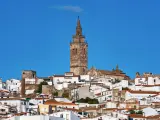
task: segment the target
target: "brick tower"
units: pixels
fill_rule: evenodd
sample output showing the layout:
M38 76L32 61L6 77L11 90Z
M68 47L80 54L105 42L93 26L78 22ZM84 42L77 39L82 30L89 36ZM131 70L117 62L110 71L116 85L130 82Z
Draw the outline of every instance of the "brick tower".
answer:
M76 33L77 34L73 35L73 40L70 44L70 72L72 72L76 75L83 75L87 73L88 67L88 45L86 41L85 42L85 37L86 36L82 35L82 29L79 17L78 17L76 29Z
M24 70L23 72L22 70L22 74L21 87L21 96L24 97L25 97L25 84L26 86L25 81L26 78L33 79L31 78L36 78L36 71L30 70Z

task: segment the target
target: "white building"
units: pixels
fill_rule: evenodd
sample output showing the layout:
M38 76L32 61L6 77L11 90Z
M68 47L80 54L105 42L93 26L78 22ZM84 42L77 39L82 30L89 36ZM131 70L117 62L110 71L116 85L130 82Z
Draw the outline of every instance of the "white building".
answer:
M144 73L144 75L140 76L141 75L136 76L135 81L135 85L143 85L156 86L156 85L159 86L160 84L160 75L154 75L151 73Z
M151 96L159 94L159 92L149 91L137 91L127 90L125 96L125 100L128 100L134 98L140 100L144 98L151 98Z
M0 96L1 98L5 97L9 97L9 91L4 89L1 89L0 92Z
M45 80L43 79L38 78L34 78L28 79L30 78L25 78L25 84L39 84Z
M127 88L128 86L128 80L120 80L120 82L113 84L110 86L110 89L117 89L122 90L122 88Z
M68 85L72 83L79 84L85 84L86 81L90 81L90 76L88 75L73 75L75 74L71 72L67 72L63 75L54 75L53 77L53 81L54 87L58 90L60 90L64 88L68 88Z
M1 77L0 79L0 89L4 88L3 87L3 83Z
M59 112L53 113L53 116L57 117L64 118L64 120L80 120L80 119L77 115L70 111L62 111L64 112Z
M37 115L33 116L15 116L8 118L1 119L4 120L66 120L63 118L51 116Z
M153 91L160 92L160 86L156 86L144 85L134 85L127 87L132 90L139 91L139 90L144 91Z
M17 113L26 112L26 103L24 99L18 98L4 98L0 99L0 104L3 105L16 107Z
M11 80L7 80L6 83L6 89L12 92L15 92L20 93L21 87L21 81L16 79L9 79Z

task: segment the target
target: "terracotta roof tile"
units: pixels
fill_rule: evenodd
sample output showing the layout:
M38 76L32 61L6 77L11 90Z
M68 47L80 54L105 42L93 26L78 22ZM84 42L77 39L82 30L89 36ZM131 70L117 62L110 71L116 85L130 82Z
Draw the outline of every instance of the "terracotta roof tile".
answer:
M153 118L151 119L156 118L159 120L160 119L160 115L150 116L146 116L148 117L141 115L143 114L130 114L127 116L130 116L132 118L151 118L149 119Z
M150 91L137 91L129 90L125 90L127 91L134 94L134 93L137 94L137 93L142 94L159 94L160 92Z
M0 98L0 102L2 100L26 100L23 98Z
M76 104L72 103L60 102L57 101L53 99L49 100L48 100L43 104L48 105L69 105L76 106Z

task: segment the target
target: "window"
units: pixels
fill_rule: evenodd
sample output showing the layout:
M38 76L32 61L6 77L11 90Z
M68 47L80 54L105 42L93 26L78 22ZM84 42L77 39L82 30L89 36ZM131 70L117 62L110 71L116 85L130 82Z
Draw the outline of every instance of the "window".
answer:
M83 68L83 73L85 73L85 68Z
M85 51L87 50L83 49L83 53L81 54L85 54Z
M69 114L66 114L66 120L69 120Z
M1 109L2 112L6 111L4 110L6 109Z
M72 53L73 55L77 54L77 49L72 49Z
M63 118L63 114L62 115L61 113L60 118Z

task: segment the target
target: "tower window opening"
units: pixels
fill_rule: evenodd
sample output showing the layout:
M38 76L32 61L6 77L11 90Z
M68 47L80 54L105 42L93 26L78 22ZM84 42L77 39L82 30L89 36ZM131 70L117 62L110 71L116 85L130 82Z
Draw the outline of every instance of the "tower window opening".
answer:
M77 49L73 49L72 52L73 50L73 54L77 54Z
M83 67L83 73L85 73L85 69Z

